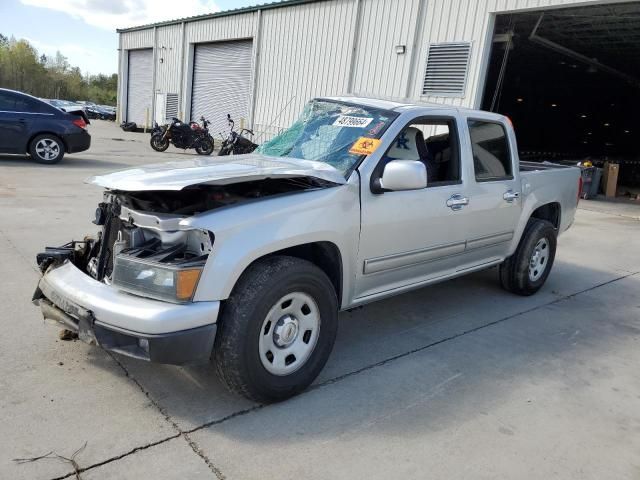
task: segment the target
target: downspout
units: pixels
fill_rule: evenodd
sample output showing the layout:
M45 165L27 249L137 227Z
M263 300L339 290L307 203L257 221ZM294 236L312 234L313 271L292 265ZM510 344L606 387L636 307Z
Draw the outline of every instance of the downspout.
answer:
M347 93L352 94L353 87L354 73L357 55L358 43L358 39L360 31L361 16L362 4L361 0L355 0L356 4L356 14L354 22L354 30L352 39L351 44L351 55L350 64L347 81Z
M412 98L411 93L414 88L417 76L417 72L414 71L417 58L418 49L418 42L422 35L424 28L424 20L426 13L426 7L427 3L426 0L419 0L418 14L416 18L416 22L408 71L407 83L405 93L405 98ZM420 96L417 94L416 98Z
M184 20L181 24L181 30L180 35L181 41L180 45L179 66L178 88L179 100L179 109L178 116L180 119L184 119L183 114L184 113L183 109L185 101L184 86L184 70L185 30L185 23Z
M122 120L123 115L122 110L124 96L123 91L123 76L124 72L123 65L122 38L122 33L118 33L118 70L117 83L116 114L116 123L119 124Z
M251 103L249 123L252 130L255 129L255 119L256 99L259 77L260 55L261 45L262 19L262 9L257 10L257 26L254 38L253 71L253 77L251 97Z
M155 121L155 109L156 87L157 63L157 28L158 27L154 26L153 35L153 58L152 81L152 87L151 110L151 122ZM147 118L145 121L145 132L150 127L148 123L150 119Z

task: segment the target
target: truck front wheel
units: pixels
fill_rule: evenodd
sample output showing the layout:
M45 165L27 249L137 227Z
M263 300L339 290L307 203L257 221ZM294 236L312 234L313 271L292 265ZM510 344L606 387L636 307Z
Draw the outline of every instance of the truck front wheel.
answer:
M336 293L332 284L324 272L312 263L301 259L285 256L273 256L258 261L251 265L242 276L229 299L224 304L214 347L214 359L219 376L229 389L257 402L266 403L283 400L304 390L317 376L324 366L332 349L336 337L338 305Z
M549 221L531 218L526 226L517 249L513 255L505 260L499 267L499 274L502 287L506 290L519 295L528 296L537 292L545 282L551 270L555 257L557 237L556 230Z

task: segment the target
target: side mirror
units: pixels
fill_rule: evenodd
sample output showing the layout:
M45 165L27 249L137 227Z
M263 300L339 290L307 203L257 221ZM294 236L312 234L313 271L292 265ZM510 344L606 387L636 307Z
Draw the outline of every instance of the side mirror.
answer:
M391 191L399 191L423 189L427 187L427 172L426 167L423 162L411 160L391 160L385 167L379 182L380 189Z

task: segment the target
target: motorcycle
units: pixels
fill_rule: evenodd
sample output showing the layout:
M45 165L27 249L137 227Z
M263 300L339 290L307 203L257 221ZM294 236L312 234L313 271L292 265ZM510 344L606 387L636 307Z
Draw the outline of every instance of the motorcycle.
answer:
M160 127L156 122L151 132L150 144L153 149L159 152L164 152L172 143L176 148L189 149L194 148L199 155L211 155L214 149L214 139L209 133L208 127L210 123L203 117L200 118L202 126L195 122L191 122L187 124L174 117L171 123Z
M251 153L259 146L254 143L243 135L245 132L253 136L254 132L249 129L243 128L239 133L234 131L235 122L231 118L230 114L227 114L227 120L230 127L230 132L226 139L223 140L218 156L235 155Z

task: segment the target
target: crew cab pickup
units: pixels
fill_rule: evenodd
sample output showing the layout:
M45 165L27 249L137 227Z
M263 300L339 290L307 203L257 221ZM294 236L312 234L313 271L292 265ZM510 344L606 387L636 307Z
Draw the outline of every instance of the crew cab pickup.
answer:
M222 380L232 390L260 402L276 401L297 394L312 382L326 363L336 337L338 312L475 271L496 266L502 287L515 294L530 295L542 287L554 263L557 236L572 225L581 187L578 168L549 164L519 163L514 131L508 118L496 114L447 106L400 103L367 98L337 97L310 100L297 122L251 154L150 165L94 177L87 181L106 189L92 221L101 228L97 235L40 253L37 260L43 274L33 298L45 316L78 333L81 339L117 353L153 362L176 364L213 361Z

